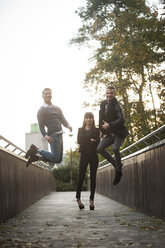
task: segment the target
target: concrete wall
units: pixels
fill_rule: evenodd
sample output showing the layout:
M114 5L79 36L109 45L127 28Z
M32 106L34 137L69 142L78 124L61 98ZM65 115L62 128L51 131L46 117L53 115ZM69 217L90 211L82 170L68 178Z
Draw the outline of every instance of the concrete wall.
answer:
M6 151L2 148L0 148L0 222L1 222L15 215L31 204L38 200L45 195L51 192L51 191L55 191L55 181L54 177L50 171L39 167L33 164L26 168L26 161L25 159Z
M130 207L135 208L140 211L152 216L156 216L160 218L165 219L165 143L164 145L157 147L137 155L129 158L123 161L123 175L120 183L116 186L113 185L113 181L115 176L115 172L112 166L106 166L98 169L97 178L97 184L96 191L101 194L119 202Z
M48 150L48 143L46 139L44 138L40 132L32 132L30 133L26 133L25 136L25 147L26 151L28 150L32 143L33 144L37 146L37 147L42 149L44 150Z

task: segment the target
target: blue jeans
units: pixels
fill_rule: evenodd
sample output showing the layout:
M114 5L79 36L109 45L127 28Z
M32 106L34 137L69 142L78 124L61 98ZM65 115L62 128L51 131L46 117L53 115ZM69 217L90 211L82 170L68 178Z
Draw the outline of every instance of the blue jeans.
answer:
M122 166L121 162L120 147L123 143L125 139L126 138L120 137L122 136L115 135L111 134L113 135L108 135L103 137L103 138L100 142L97 148L97 152L99 153L106 159L115 167L116 171L120 171ZM113 151L115 155L115 159L113 158L109 152L105 150L108 147L113 144Z
M39 150L38 152L43 158L42 160L47 162L56 163L60 163L62 161L63 151L63 141L62 134L53 133L53 134L49 135L53 138L53 142L48 144L50 144L50 146L51 152L44 150Z

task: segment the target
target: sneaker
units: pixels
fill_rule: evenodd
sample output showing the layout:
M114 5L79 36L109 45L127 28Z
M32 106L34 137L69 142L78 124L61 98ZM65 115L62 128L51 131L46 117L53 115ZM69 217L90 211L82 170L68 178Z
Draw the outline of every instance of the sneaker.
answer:
M28 157L33 155L37 153L38 148L34 145L33 144L29 147L31 148L26 152L25 158L27 159Z
M122 172L120 171L116 171L115 179L114 180L113 185L117 185L120 181L121 180Z
M39 156L38 156L34 154L33 155L32 154L28 160L27 164L26 165L27 168L31 163L39 160Z

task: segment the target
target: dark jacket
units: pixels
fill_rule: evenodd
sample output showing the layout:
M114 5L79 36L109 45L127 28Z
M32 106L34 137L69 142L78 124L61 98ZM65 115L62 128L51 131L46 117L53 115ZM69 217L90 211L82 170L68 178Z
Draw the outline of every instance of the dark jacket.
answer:
M79 150L79 152L84 153L82 154L87 153L96 153L97 147L99 143L100 140L99 135L100 137L99 129L97 128L92 128L89 136L88 136L86 131L85 128L79 128L78 131L77 139L77 143L80 145ZM96 141L97 142L90 141L90 139L95 139Z
M124 125L125 120L123 111L119 103L116 98L113 98L108 104L106 114L105 111L105 107L107 103L107 100L103 101L100 106L99 117L99 127L100 131L104 134L112 134L110 133L116 134L124 138L129 134L127 129ZM106 130L102 128L103 122L103 120L108 123L109 123L110 127L110 128Z

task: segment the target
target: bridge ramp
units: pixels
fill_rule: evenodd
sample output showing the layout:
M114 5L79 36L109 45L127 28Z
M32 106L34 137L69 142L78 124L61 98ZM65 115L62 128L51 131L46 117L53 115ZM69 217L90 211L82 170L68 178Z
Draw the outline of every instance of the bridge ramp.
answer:
M43 198L27 208L16 216L9 219L0 225L0 247L32 247L36 248L47 247L63 248L80 247L91 248L95 247L104 248L130 247L141 248L146 247L165 248L165 222L155 217L150 217L125 206L99 194L96 194L95 201L95 211L89 211L89 192L82 192L82 200L85 205L85 210L81 211L78 208L75 198L75 192L53 192Z

